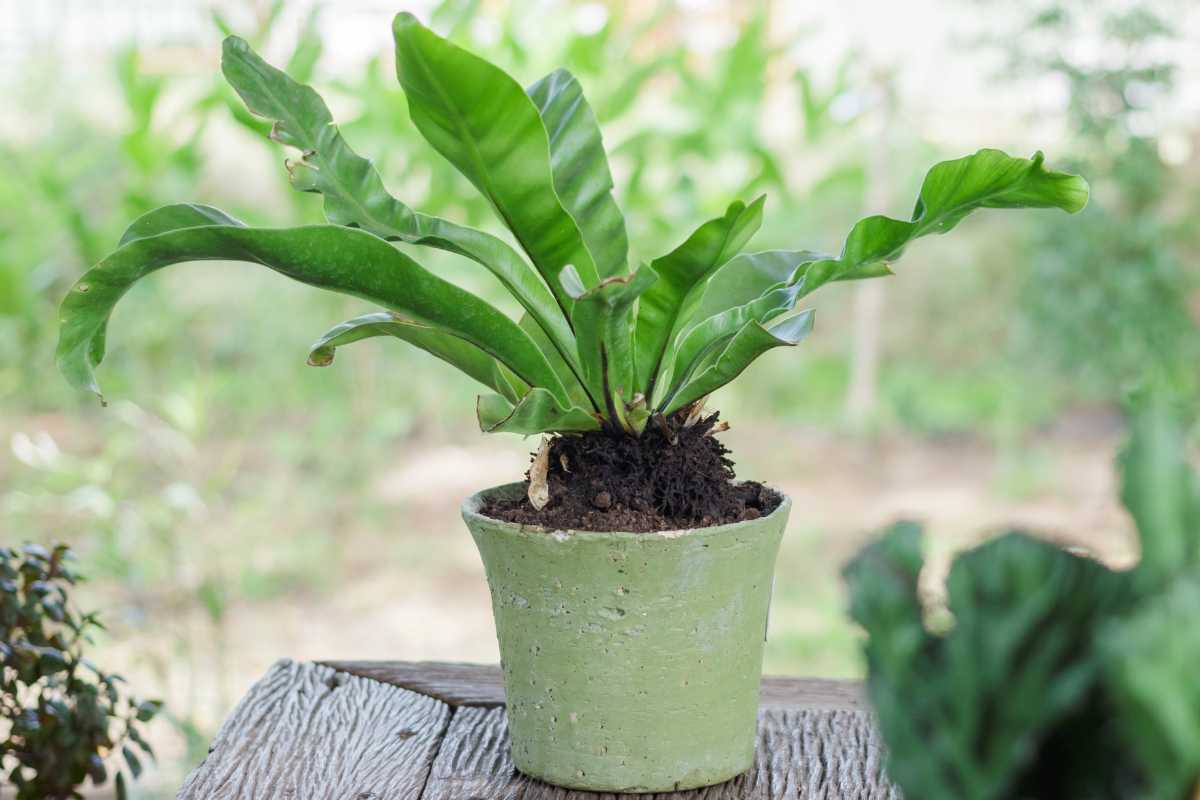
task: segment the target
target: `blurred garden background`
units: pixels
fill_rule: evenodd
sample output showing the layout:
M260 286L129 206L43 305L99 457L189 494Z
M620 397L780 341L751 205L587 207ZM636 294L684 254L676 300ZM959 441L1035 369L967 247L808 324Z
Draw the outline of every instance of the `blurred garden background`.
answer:
M188 199L213 204L253 223L286 225L320 220L320 199L288 188L282 152L219 77L220 39L235 31L294 76L322 89L353 148L374 156L390 188L413 208L500 231L486 205L412 129L392 65L389 20L402 6L528 83L563 64L580 78L601 120L637 259L659 256L734 199L768 193L766 221L752 248L837 249L853 222L867 213L909 214L925 168L987 146L1026 156L1043 147L1050 167L1084 174L1093 190L1084 213L1030 212L972 217L955 237L919 241L889 280L828 287L815 297L818 332L799 349L772 352L709 404L722 410L740 475L772 482L797 501L779 565L766 668L777 673L859 676L858 635L845 616L839 567L881 525L901 515L927 521L937 561L1007 523L1033 527L1120 564L1135 558L1129 521L1117 503L1112 455L1123 434L1120 401L1148 370L1165 375L1195 405L1200 382L1200 16L1193 2L928 0L892 5L859 0L819 6L782 0L493 0L399 1L0 0L0 543L69 542L88 576L82 603L102 610L109 627L94 656L169 709L152 729L161 758L134 796L168 798L248 685L278 657L497 660L483 569L457 514L460 499L477 489L520 477L535 441L478 434L469 379L395 341L350 347L326 370L304 365L308 345L331 325L366 309L359 300L318 293L263 270L213 263L167 271L138 287L116 312L103 369L110 407L70 390L52 367L57 304L71 281L115 245L126 222L156 205ZM502 293L452 257L422 252L419 260L503 304Z

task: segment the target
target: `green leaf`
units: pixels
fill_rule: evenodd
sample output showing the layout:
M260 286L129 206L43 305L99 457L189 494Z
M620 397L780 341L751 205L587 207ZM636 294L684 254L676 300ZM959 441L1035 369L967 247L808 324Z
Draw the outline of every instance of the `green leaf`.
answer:
M333 362L336 348L364 339L383 336L390 336L408 342L457 368L466 374L515 403L530 388L523 382L514 388L497 369L498 363L492 356L471 342L437 327L406 318L394 312L376 312L354 318L332 328L312 345L308 359L309 365L326 366Z
M131 724L127 730L127 734L132 741L152 760L157 760L153 749L136 727ZM143 713L139 712L137 718L139 722L146 722L153 717L152 713L148 719L142 719Z
M809 265L819 262L832 260L833 256L807 251L772 250L737 255L717 270L681 315L690 324L696 324L736 307L752 302L780 283L794 283L807 274ZM892 273L885 264L872 264L855 271L833 275L830 269L828 277L834 280L851 280L886 276ZM820 285L812 275L797 299L813 292Z
M637 383L647 396L651 394L668 346L682 321L681 312L689 295L700 291L705 281L721 266L740 251L761 224L764 197L759 197L748 206L738 201L730 205L724 216L710 220L702 225L682 244L670 253L652 261L651 266L660 279L644 294L639 303L635 336L635 362Z
M660 388L674 390L684 381L689 379L704 357L715 348L724 344L748 323L754 321L764 324L791 310L804 289L804 281L789 285L785 283L774 286L757 298L715 314L682 332L669 352L670 362L664 365Z
M1141 559L1135 571L1145 588L1161 587L1177 574L1200 571L1200 479L1190 466L1184 429L1176 415L1162 396L1155 394L1146 398L1131 416L1129 440L1122 450L1118 462L1121 475L1121 498L1137 525L1141 547Z
M598 272L577 224L559 200L552 175L549 139L536 106L520 85L500 69L438 36L407 13L400 13L393 22L398 77L408 99L411 118L426 140L479 189L534 263L564 310L570 310L570 302L558 282L559 271L573 263L588 287L598 282Z
M892 525L875 541L866 546L843 570L850 589L850 615L872 635L871 646L879 646L882 642L875 637L904 637L901 641L887 644L888 649L898 646L909 658L924 649L927 636L923 627L923 613L918 592L923 560L921 548L921 527L913 522L902 521Z
M364 298L467 339L505 364L531 386L543 386L565 400L566 392L539 349L510 319L473 295L427 272L404 254L371 234L336 226L309 226L286 229L254 229L233 224L180 229L131 241L101 261L77 282L63 302L60 313L61 330L57 354L58 367L73 385L100 393L93 371L104 355L104 333L111 311L122 295L140 278L170 264L202 260L235 260L260 264L303 283Z
M802 264L824 259L830 256L808 251L773 250L738 254L717 270L705 284L702 292L697 293L687 315L689 321L698 322L759 298L766 291L782 283L790 283L797 268Z
M881 216L867 217L854 226L839 257L825 256L808 251L774 251L739 255L715 273L686 315L697 322L749 301L779 282L799 280L801 268L812 272L802 297L827 282L878 277L889 274L888 262L898 258L909 241L926 234L947 232L972 211L981 208L1055 207L1075 213L1086 203L1088 188L1081 177L1045 171L1040 152L1032 160L1013 158L997 150L982 150L971 156L937 164L927 174L910 223Z
M812 332L814 313L811 309L768 327L757 321L748 322L731 338L711 364L700 371L671 396L667 397L660 406L662 413L668 415L704 397L737 377L756 358L772 348L783 346L795 346Z
M69 656L65 651L59 650L52 647L36 647L39 658L39 669L46 673L55 672L68 669L70 665L68 660Z
M242 222L216 208L202 204L188 203L180 203L160 207L144 214L129 225L120 240L118 246L122 246L136 240L183 228L217 225L227 225L244 226Z
M632 310L634 302L655 284L658 277L651 267L643 266L632 275L607 278L591 289L585 289L573 266L567 265L560 279L565 289L575 302L573 319L584 375L593 396L603 396L611 422L624 426L621 411L637 392L634 383L632 344Z
M1093 703L1102 665L1093 644L1096 624L1129 605L1128 583L1122 574L1023 534L1010 533L964 554L954 561L947 583L947 610L954 623L943 636L927 632L917 583L922 567L917 529L905 524L865 550L847 569L853 618L867 630L868 691L889 753L888 772L907 796L933 800L1005 800L1017 797L1123 797L1121 780L1127 777L1115 760L1088 759L1077 767L1061 757L1086 737L1097 756L1113 744L1102 703Z
M1117 718L1146 775L1153 776L1152 800L1170 800L1187 796L1186 790L1200 782L1200 682L1195 678L1200 659L1200 637L1194 616L1200 607L1200 578L1190 574L1172 582L1162 593L1151 596L1134 614L1113 621L1103 632L1102 642L1106 657L1106 673L1120 713Z
M841 280L848 273L870 270L899 258L907 244L914 239L932 233L942 234L951 230L967 215L980 208L1058 208L1074 214L1086 205L1089 190L1086 181L1077 176L1047 171L1043 165L1044 156L1039 152L1031 159L1014 158L998 150L983 149L970 156L937 164L926 175L910 222L878 215L862 219L852 228L838 259L828 259L832 280Z
M107 779L107 770L103 760L98 754L92 753L88 757L87 773L94 786L100 786L104 784Z
M141 722L148 722L154 718L161 710L163 706L163 702L159 700L147 700L137 704L137 720Z
M584 383L581 367L574 367L566 361L541 328L527 313L519 319L518 325L542 351L553 370L567 389L568 396L572 404L598 411L602 403L602 398L592 399ZM572 333L572 346L569 352L573 364L578 364L578 353L574 345L574 337Z
M116 800L127 800L128 796L128 791L126 781L123 773L118 772L115 781L115 788Z
M142 770L141 762L134 751L127 745L122 748L122 755L131 773L135 779L140 777Z
M479 397L477 403L477 413L481 430L486 433L504 432L531 435L543 432L584 432L600 430L601 426L596 415L576 406L563 406L551 393L539 388L533 388L514 406L500 395L484 395Z
M839 257L823 256L807 251L774 251L736 256L683 301L669 341L666 355L656 367L658 378L671 377L673 391L697 364L697 355L708 351L721 340L715 332L745 313L782 282L799 288L791 299L793 303L828 282L877 277L890 274L888 262L899 257L910 240L931 233L945 233L976 208L1056 207L1075 212L1087 202L1087 184L1079 177L1045 171L1040 152L1031 160L1012 158L997 150L982 150L972 156L935 165L926 176L911 222L905 222L878 215L861 220L852 230ZM671 351L687 344L688 352L673 357ZM784 313L772 306L770 314ZM643 353L639 348L639 370ZM665 391L659 386L656 397Z
M564 206L579 225L586 247L592 256L600 279L623 275L628 272L628 241L624 218L611 193L614 187L602 141L601 130L576 78L565 69L557 69L526 90L537 108L549 138L551 169L555 188Z
M382 238L438 248L470 259L490 270L546 333L550 341L572 368L576 368L573 340L566 317L545 285L514 250L498 237L433 216L417 213L388 193L373 163L354 152L342 136L321 96L309 86L301 85L260 58L243 40L233 37L225 39L222 62L223 73L253 113L273 121L272 139L301 150L303 158L287 162L291 183L298 190L322 194L327 219L334 224L360 227Z
M890 779L901 782L907 793L919 789L927 800L950 800L941 767L931 753L928 759L911 760L910 750L924 734L924 728L937 718L938 709L915 708L906 716L902 714L905 695L912 696L918 691L936 696L937 685L925 686L934 676L921 675L940 644L924 627L924 611L919 594L919 580L924 564L921 548L921 527L911 522L899 522L882 533L881 537L864 548L845 568L843 574L848 585L851 617L869 634L864 648L868 670L867 691L887 744L899 750L889 756L888 771Z

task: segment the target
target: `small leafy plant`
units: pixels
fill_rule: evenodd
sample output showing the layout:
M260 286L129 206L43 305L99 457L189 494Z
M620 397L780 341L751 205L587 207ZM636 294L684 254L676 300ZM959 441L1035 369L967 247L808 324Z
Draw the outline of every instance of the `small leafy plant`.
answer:
M519 250L489 233L415 211L388 193L376 169L347 145L320 95L261 60L241 38L225 39L223 74L253 114L273 122L270 136L302 154L285 162L295 189L322 194L328 224L283 229L250 227L211 206L178 203L149 212L132 223L115 250L78 281L63 302L57 364L72 384L100 393L93 371L104 356L107 321L116 302L137 280L167 265L204 259L254 262L307 284L364 298L384 309L346 322L325 333L310 350L309 363L330 364L337 348L362 339L387 335L409 342L468 374L491 391L477 401L478 421L485 432L606 432L639 437L649 422L689 407L739 375L754 359L773 348L798 344L812 329L813 311L795 309L803 298L827 282L882 277L910 241L928 234L947 232L978 208L1054 207L1075 213L1087 202L1088 186L1082 178L1045 170L1041 153L1023 160L992 149L936 165L927 174L910 220L871 216L854 225L839 256L804 251L742 252L762 221L764 198L734 202L723 215L702 223L675 250L634 266L597 122L575 77L561 68L525 88L497 67L451 44L403 12L393 22L397 72L414 124L430 145L474 184L510 232ZM462 256L489 271L524 308L519 321L419 265L391 242L435 248Z
M1200 792L1200 479L1187 462L1183 432L1169 406L1157 399L1135 416L1132 435L1119 460L1123 475L1122 500L1138 526L1143 556L1135 569L1116 571L1021 532L1012 532L956 558L947 581L949 622L930 619L917 590L922 561L918 526L898 523L847 567L852 615L867 631L868 691L889 751L888 771L907 796L927 800L1055 800L1062 798L1193 800Z
M81 798L78 788L89 779L97 788L109 778L108 756L119 752L123 766L115 767L115 785L118 799L127 796L126 772L136 779L142 772L141 754L153 758L153 751L142 735L140 725L153 719L160 709L158 701L139 702L121 689L122 676L103 672L83 656L83 645L89 641L89 632L102 627L95 613L79 613L69 594L79 579L70 566L70 551L62 544L51 551L29 543L20 550L0 547L0 737L0 772L17 791L17 800Z

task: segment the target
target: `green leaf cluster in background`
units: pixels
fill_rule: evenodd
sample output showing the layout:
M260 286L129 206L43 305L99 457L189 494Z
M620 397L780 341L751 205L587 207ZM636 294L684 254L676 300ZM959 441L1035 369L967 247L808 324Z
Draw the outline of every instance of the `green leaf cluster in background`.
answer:
M925 606L917 583L923 566L919 527L901 522L861 553L847 568L853 618L867 630L868 689L889 752L888 771L908 797L938 800L969 797L978 800L1085 798L1189 800L1200 787L1200 629L1195 620L1200 604L1200 477L1189 465L1179 416L1158 394L1136 408L1130 439L1119 458L1123 502L1137 525L1143 557L1135 568L1121 572L1021 532L1012 532L957 557L947 578L946 620Z
M17 800L80 797L79 788L87 781L97 788L113 777L118 800L127 797L127 775L138 779L143 769L142 758L155 756L143 733L143 725L160 713L159 701L139 701L129 695L121 676L101 671L83 655L91 633L102 627L96 615L78 611L70 594L78 579L70 564L72 556L66 545L50 550L30 543L20 549L0 548L0 731L0 774L16 791Z
M283 229L249 227L211 207L174 204L136 219L116 249L79 280L62 304L58 363L71 383L100 393L92 370L104 357L107 320L118 299L140 278L173 263L207 260L255 262L303 283L363 298L387 310L346 322L319 339L309 361L326 365L337 347L363 338L390 334L459 368L494 392L477 403L482 430L526 433L601 430L639 435L650 418L684 409L732 380L766 350L798 343L812 329L812 311L796 312L797 302L827 282L884 276L912 239L947 232L975 209L1034 207L1079 211L1087 202L1088 186L1081 178L1045 170L1041 154L1022 160L991 149L934 166L926 177L910 220L871 216L854 225L839 256L802 251L743 252L762 222L764 198L734 202L723 215L703 223L673 251L643 263L630 253L625 220L618 206L597 119L574 76L560 68L525 89L498 67L452 44L405 13L395 19L396 68L412 122L425 140L475 187L510 234L513 244L483 231L413 210L388 192L372 163L352 151L318 93L260 59L244 40L228 37L223 56L224 75L254 115L270 121L269 137L300 152L286 162L294 188L323 195L327 224ZM519 322L419 264L391 242L446 251L468 259L490 273L524 309Z

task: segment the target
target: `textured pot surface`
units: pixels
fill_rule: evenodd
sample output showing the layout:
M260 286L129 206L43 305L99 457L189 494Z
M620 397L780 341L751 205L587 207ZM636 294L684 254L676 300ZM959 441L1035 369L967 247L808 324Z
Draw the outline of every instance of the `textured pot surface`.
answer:
M660 533L549 531L495 520L478 514L484 498L495 493L520 494L521 483L483 491L464 502L463 515L481 554L490 586L504 674L514 763L524 773L558 785L593 790L648 792L700 787L729 779L753 766L761 663L774 564L791 501L761 519L722 526Z

